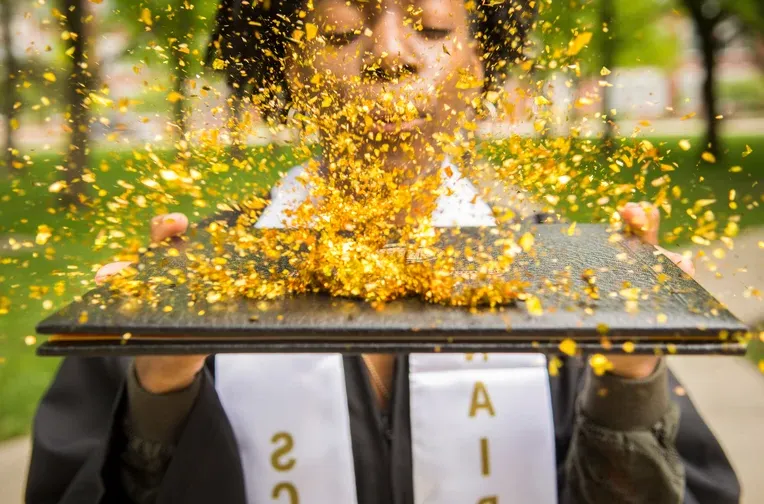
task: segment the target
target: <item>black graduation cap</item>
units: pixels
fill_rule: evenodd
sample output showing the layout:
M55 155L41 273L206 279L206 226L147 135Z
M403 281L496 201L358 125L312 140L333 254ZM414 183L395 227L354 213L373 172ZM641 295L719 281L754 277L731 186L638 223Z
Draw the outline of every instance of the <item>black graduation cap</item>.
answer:
M509 269L494 274L525 282L528 299L543 309L529 309L527 300L518 299L506 305L471 308L446 306L411 298L388 302L381 308L359 299L332 297L325 294L303 294L272 300L235 298L208 303L204 292L188 288L190 284L169 282L157 292L163 302L152 304L102 285L38 324L37 332L51 337L37 349L40 355L86 355L193 354L245 352L559 352L561 341L573 339L577 351L696 354L742 354L746 327L701 286L651 246L634 237L620 236L615 240L605 224L528 224L535 241L531 253L519 253ZM462 271L475 273L464 277L465 289L493 280L491 275L477 274L477 264L466 259L464 247L481 248L488 254L501 254L502 227L444 229L432 251L456 250ZM166 249L156 249L139 263L139 279L161 275L168 270L183 271L188 267L186 253L168 254ZM293 268L295 262L277 258L266 259L254 252L250 255L232 254L226 267L236 269L257 263L263 272ZM210 236L199 227L179 247L199 253L213 253ZM428 261L426 254L412 260Z

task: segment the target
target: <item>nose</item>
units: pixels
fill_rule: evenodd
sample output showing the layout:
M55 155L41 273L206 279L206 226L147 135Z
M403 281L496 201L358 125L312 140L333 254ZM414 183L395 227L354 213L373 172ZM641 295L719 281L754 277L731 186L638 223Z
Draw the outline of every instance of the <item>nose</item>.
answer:
M370 80L390 81L418 72L418 62L414 48L410 41L411 37L407 37L407 30L401 10L397 7L387 7L378 15L370 37L363 69L364 77Z

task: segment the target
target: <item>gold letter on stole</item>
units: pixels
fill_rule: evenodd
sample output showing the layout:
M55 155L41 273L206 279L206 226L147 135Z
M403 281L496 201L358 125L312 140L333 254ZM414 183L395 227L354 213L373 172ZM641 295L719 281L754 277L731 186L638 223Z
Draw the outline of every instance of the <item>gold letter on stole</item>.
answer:
M470 408L469 417L475 417L477 410L483 408L487 409L490 416L495 416L495 412L489 396L483 382L477 381L474 386ZM482 401L478 398L481 393L483 397Z
M496 496L488 496L490 497L485 497L479 500L477 504L498 504L498 497Z
M283 490L288 494L289 504L299 504L299 496L297 491L293 484L288 482L281 482L274 487L272 493L272 497L274 501L279 498Z
M278 460L288 454L292 450L294 445L292 435L286 432L277 432L272 438L271 442L275 444L283 440L283 445L272 452L271 463L273 468L281 472L290 470L295 466L296 461L293 457L285 461Z
M484 437L480 439L481 449L481 468L483 476L490 476L490 460L488 442L488 438Z

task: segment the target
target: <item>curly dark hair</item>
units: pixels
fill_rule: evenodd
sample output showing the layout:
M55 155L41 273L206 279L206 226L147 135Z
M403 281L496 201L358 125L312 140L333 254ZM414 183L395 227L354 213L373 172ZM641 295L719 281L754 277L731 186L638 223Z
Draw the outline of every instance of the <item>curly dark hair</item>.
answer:
M283 63L288 43L300 10L305 6L307 0L221 0L216 18L216 26L211 38L207 59L208 66L218 55L224 63L227 83L234 93L240 97L248 93L257 94L260 107L266 116L280 116L288 106L291 100L284 73ZM481 45L481 58L485 73L484 91L499 86L506 80L511 64L521 58L528 29L535 15L535 2L531 0L472 0L474 7L470 12L470 27L472 35Z

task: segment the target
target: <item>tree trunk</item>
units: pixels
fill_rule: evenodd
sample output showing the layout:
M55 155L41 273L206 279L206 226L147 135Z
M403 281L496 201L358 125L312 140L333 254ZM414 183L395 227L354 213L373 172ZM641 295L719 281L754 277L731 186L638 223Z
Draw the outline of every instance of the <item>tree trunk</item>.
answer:
M177 94L173 106L173 120L178 130L180 138L185 138L188 126L187 122L187 92L186 88L190 61L187 60L188 46L183 43L190 44L193 35L186 32L182 33L173 33L171 38L175 39L171 44L171 55L173 90ZM185 7L185 1L179 1L175 11L177 18L173 24L187 30L192 23L193 11Z
M714 17L708 18L703 15L702 2L695 0L683 0L691 15L700 43L705 74L702 90L702 94L704 102L704 113L706 121L706 135L704 148L716 156L722 152L719 135L719 121L715 118L718 114L717 109L716 74L716 56L719 46L714 35L715 28L721 17L720 12Z
M604 67L611 71L613 70L616 47L615 27L614 18L614 0L601 0L600 7L600 16L601 26L607 27L607 32L603 33L601 49ZM611 116L611 109L613 108L611 87L606 86L602 88L602 114L607 117L604 124L603 141L604 147L608 153L612 151L614 132L614 117ZM610 78L604 75L603 79L609 82Z
M242 160L245 156L245 151L246 147L243 141L241 133L242 125L241 123L242 119L244 104L244 98L239 90L235 90L230 93L229 120L229 133L231 140L231 154L232 158L238 161Z
M65 26L67 31L71 34L67 44L67 49L73 48L72 59L72 68L66 89L66 95L68 106L68 125L71 130L69 149L66 162L65 179L68 187L64 199L65 203L79 205L83 202L86 192L86 185L82 179L83 171L87 167L89 155L89 123L90 115L85 101L91 87L91 74L87 67L87 51L88 25L83 21L87 14L85 0L62 0L62 11L66 17Z
M716 85L716 55L717 49L712 31L702 38L702 44L703 62L705 70L705 76L702 88L702 92L704 103L704 110L706 122L706 146L707 150L716 156L721 152L719 134L719 120L716 118L718 114L718 105Z
M16 113L14 106L17 101L17 91L16 87L18 66L13 49L11 31L12 27L13 9L14 0L3 0L0 4L1 28L3 35L3 44L5 48L5 67L6 71L3 77L4 88L3 107L3 114L5 118L6 126L4 148L5 171L9 174L13 172L16 159L16 153L14 139L14 128L11 124L15 121Z
M180 138L184 138L187 131L187 125L186 102L187 98L186 93L187 74L184 66L185 62L180 56L179 51L173 50L172 53L173 72L172 76L173 82L173 91L177 93L173 103L173 124L177 127Z

